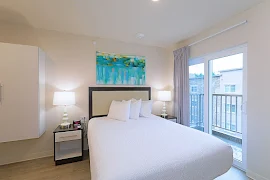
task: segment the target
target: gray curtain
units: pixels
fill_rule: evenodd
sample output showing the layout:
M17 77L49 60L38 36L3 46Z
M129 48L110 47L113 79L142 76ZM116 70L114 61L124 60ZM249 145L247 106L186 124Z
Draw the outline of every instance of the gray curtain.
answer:
M179 123L186 126L189 126L189 74L189 66L188 62L190 53L190 48L188 47L184 47L182 48L174 51L174 111L175 115L177 118L177 123Z

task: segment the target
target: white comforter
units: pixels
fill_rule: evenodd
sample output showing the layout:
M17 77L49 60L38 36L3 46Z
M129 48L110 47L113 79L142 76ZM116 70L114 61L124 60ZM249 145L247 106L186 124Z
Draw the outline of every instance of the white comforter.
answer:
M124 122L110 119L106 117L100 118L94 118L89 121L88 132L88 137L90 156L91 180L212 180L226 172L232 166L233 157L232 148L220 140L207 134L163 119L153 115L151 118L141 118L138 120L131 120Z

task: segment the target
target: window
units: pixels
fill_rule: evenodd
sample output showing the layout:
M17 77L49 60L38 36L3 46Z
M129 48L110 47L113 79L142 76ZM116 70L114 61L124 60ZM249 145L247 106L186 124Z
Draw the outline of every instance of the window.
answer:
M226 104L226 112L230 112L230 104Z
M236 111L236 105L231 105L231 110L234 114Z
M236 112L236 105L226 104L226 112L229 113L231 112L234 113Z
M235 92L236 90L235 85L231 85L231 90L230 88L231 92Z
M225 92L228 93L236 92L236 85L225 85Z
M230 90L230 86L229 85L225 85L225 92L229 92Z
M190 89L191 93L197 93L198 91L198 86L196 85L191 85Z

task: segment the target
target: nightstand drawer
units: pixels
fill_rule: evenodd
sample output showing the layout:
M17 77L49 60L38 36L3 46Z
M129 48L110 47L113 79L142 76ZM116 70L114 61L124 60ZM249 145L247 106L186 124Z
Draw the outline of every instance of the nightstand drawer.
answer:
M168 120L176 123L176 119L168 119Z
M163 118L172 122L176 123L177 121L177 117L168 115L169 116L164 117L160 116Z
M76 140L81 139L81 130L76 130L78 131L73 131L63 132L55 133L55 142L61 142L65 141Z

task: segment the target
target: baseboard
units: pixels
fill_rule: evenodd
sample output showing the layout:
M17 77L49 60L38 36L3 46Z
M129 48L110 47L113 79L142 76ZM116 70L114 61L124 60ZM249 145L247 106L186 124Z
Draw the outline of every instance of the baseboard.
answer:
M265 177L261 176L260 175L249 170L247 170L246 175L250 178L254 180L270 180L266 178Z
M233 164L232 166L244 172L246 172L246 170L241 167L238 166Z
M22 162L30 160L38 159L46 157L50 157L54 155L54 154L53 150L49 150L51 151L37 152L39 153L33 153L21 158L22 159L15 160L17 159L7 159L6 161L2 162L0 162L0 166L3 165L5 165L15 163Z

